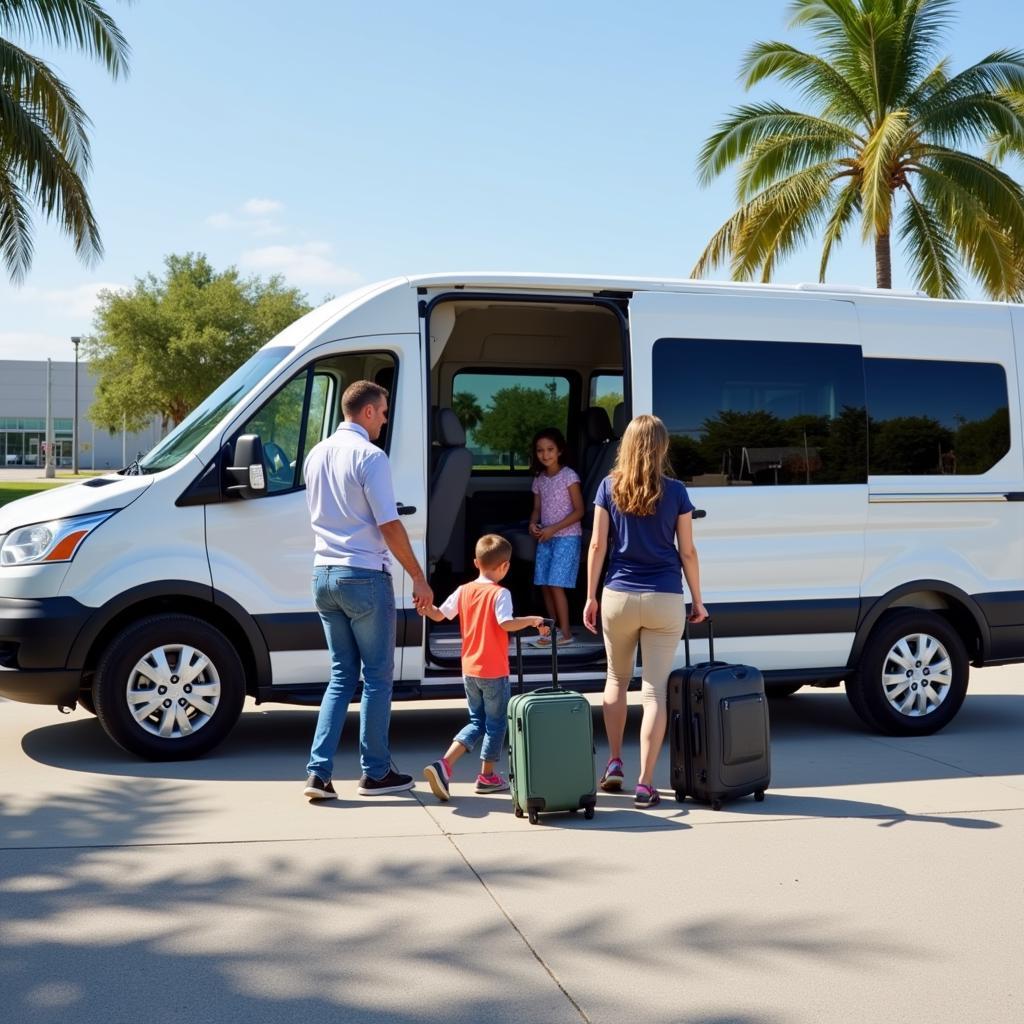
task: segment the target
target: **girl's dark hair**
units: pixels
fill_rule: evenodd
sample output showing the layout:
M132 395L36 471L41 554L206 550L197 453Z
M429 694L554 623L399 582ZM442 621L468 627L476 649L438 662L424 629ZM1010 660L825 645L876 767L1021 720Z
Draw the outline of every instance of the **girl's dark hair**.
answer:
M566 439L560 430L554 427L549 427L541 430L536 433L531 443L530 452L530 469L535 476L544 472L544 467L536 457L536 445L540 440L545 439L552 441L558 450L559 456L559 466L564 467L570 465Z

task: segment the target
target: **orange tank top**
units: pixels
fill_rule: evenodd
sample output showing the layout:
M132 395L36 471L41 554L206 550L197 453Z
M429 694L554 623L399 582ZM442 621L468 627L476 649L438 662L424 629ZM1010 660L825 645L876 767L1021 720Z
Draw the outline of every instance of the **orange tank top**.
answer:
M464 675L488 679L498 678L509 675L508 635L498 622L496 615L496 602L503 588L493 583L474 582L462 585L459 593L458 610L462 640L462 671Z

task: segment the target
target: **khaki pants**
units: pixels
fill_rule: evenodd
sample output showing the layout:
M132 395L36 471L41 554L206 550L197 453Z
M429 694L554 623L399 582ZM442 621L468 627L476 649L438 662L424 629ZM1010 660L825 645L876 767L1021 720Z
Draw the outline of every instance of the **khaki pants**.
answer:
M625 692L631 678L638 642L642 651L642 696L644 704L652 702L663 709L667 707L667 682L683 632L685 617L685 601L682 595L662 593L636 593L604 589L601 600L602 620L608 667L608 681Z

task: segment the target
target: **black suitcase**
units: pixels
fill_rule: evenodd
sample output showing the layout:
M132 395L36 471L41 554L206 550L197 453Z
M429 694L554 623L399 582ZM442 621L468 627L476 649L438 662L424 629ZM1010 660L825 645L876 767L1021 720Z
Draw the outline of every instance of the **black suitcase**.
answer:
M755 800L761 801L770 783L770 746L768 706L761 671L751 666L726 664L715 660L712 625L708 618L709 662L691 666L688 623L684 631L686 667L670 674L668 688L668 704L671 762L671 785L679 802L690 796L718 810L724 801L753 793Z

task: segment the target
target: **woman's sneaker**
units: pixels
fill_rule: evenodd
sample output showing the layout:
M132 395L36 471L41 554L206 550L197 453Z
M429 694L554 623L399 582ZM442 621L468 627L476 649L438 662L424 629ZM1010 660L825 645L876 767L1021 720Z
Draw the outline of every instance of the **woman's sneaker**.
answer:
M619 792L622 787L624 775L622 761L617 758L612 758L608 763L599 783L600 788L607 792Z
M634 798L634 802L637 807L646 808L650 808L655 806L660 803L660 794L656 788L641 784L636 787Z
M502 791L508 789L508 783L499 773L494 773L490 775L479 774L476 779L475 790L478 793L486 793Z
M448 801L450 796L450 779L443 760L438 760L425 767L423 774L433 793L438 799L444 802Z
M411 790L414 785L414 779L409 775L397 772L392 767L382 779L373 779L365 774L361 776L357 791L360 795L368 796L383 795Z

